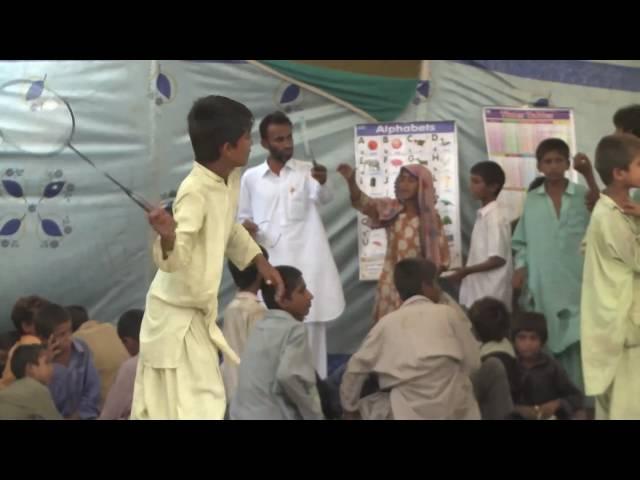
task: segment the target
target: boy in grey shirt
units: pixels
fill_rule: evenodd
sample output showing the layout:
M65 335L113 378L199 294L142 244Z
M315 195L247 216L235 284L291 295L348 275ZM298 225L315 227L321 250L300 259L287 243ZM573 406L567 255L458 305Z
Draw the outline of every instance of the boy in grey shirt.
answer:
M278 270L285 286L285 293L279 302L275 300L275 289L271 286L263 284L262 293L264 303L269 309L264 318L257 322L249 335L239 368L237 390L231 402L230 415L231 420L309 420L324 419L316 381L316 376L303 322L310 309L313 296L307 289L301 272L292 266L278 266Z

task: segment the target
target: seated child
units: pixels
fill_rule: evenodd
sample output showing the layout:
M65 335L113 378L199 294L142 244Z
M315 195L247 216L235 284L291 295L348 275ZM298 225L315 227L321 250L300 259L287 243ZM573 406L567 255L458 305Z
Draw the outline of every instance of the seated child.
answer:
M543 348L547 340L547 333L546 320L542 314L530 312L523 312L516 315L513 333L514 343L517 356L520 381L520 386L514 399L515 409L524 419L571 419L584 408L584 395L571 381L559 362L552 356L544 352Z
M236 295L226 308L223 317L223 334L228 344L241 359L250 332L256 322L262 319L267 310L257 297L262 282L262 278L253 264L241 271L230 260L227 264L237 289ZM228 403L235 392L238 380L238 366L230 362L224 362L222 366L222 374ZM268 260L268 252L261 247L263 256Z
M508 377L511 392L514 396L519 385L518 374L518 366L515 351L509 338L511 323L509 313L505 305L495 298L486 297L475 302L468 313L477 337L481 342L480 353L482 362L493 356L502 362Z
M291 420L302 419L307 420L324 419L316 380L316 374L307 340L306 330L302 322L309 311L313 296L307 289L301 272L294 267L286 266L277 266L285 286L285 292L280 302L275 299L275 287L263 284L262 295L268 310L263 319L254 326L249 335L241 361L238 373L238 384L235 394L231 400L230 415L231 420Z
M395 287L403 303L398 310L383 317L370 331L360 348L350 359L343 377L340 392L345 418L386 419L481 419L469 375L480 367L479 345L473 336L470 323L461 310L441 303L441 291L436 279L438 269L433 262L420 258L410 258L398 262L393 273ZM377 377L380 391L361 399L362 388L373 372Z
M53 367L49 357L49 353L44 345L19 345L14 352L11 361L11 369L16 380L6 388L0 391L0 419L7 420L28 420L33 419L58 420L62 419L54 404L47 386L53 376Z
M508 338L510 330L510 315L505 305L499 300L488 296L475 302L471 307L469 314L476 336L481 342L480 351L482 366L472 377L474 388L483 419L487 420L504 419L513 412L513 398L516 394L519 383L518 376L518 367L515 352L511 343Z
M23 345L40 344L40 339L35 335L34 318L35 314L49 301L37 296L30 296L19 298L12 309L11 318L16 330L16 332L19 337L12 347L9 351L0 382L0 389L10 385L15 379L10 367L13 352L18 346Z
M107 394L114 382L119 369L129 356L120 339L113 324L90 319L84 307L72 306L67 308L72 318L73 337L85 341L93 357L93 361L100 378L100 408L104 404Z
M36 334L42 342L47 342L53 353L54 367L53 377L49 387L52 396L57 409L66 419L94 419L98 417L100 397L100 380L93 362L92 354L85 342L77 338L72 337L72 328L71 317L65 308L56 304L47 304L37 313L34 320Z
M117 331L120 338L130 356L121 366L115 380L108 394L99 419L102 420L109 420L128 419L130 415L138 360L139 346L139 338L142 321L144 314L143 310L135 309L125 312L119 319Z

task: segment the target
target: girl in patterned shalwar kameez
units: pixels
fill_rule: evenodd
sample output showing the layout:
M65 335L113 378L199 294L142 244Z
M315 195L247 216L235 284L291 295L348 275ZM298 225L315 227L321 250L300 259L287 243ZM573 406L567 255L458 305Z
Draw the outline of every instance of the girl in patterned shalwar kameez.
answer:
M449 249L441 220L435 208L436 200L432 174L426 167L419 165L409 165L402 168L395 182L396 198L372 198L363 193L357 185L353 168L345 163L338 167L339 172L346 180L349 187L353 207L368 217L367 224L372 228L385 228L387 233L387 248L382 272L378 283L373 318L374 322L397 309L402 303L393 283L393 271L396 264L405 258L420 257L425 258L436 264L440 271L446 270L449 263Z

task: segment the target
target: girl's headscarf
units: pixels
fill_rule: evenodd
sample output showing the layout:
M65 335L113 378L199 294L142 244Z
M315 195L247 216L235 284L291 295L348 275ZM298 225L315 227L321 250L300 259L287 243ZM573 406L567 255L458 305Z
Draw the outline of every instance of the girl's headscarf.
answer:
M438 267L447 266L449 261L448 256L448 244L443 229L442 223L435 207L436 203L436 196L432 174L426 167L418 164L414 164L402 167L401 172L404 170L418 180L418 206L420 221L420 243L423 256L434 263ZM376 202L378 211L379 221L369 223L372 228L386 227L390 223L405 209L402 203L396 199L386 199Z

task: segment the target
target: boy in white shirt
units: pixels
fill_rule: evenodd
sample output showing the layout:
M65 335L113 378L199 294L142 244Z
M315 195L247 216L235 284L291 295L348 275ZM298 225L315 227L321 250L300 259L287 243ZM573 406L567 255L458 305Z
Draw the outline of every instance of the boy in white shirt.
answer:
M455 270L453 274L447 278L452 281L461 281L459 297L460 304L468 308L481 298L492 297L501 300L511 311L512 299L512 281L511 226L501 210L496 200L505 183L505 175L503 170L496 162L484 161L476 164L471 168L470 190L473 197L482 203L482 207L478 211L471 237L469 252L466 266Z

